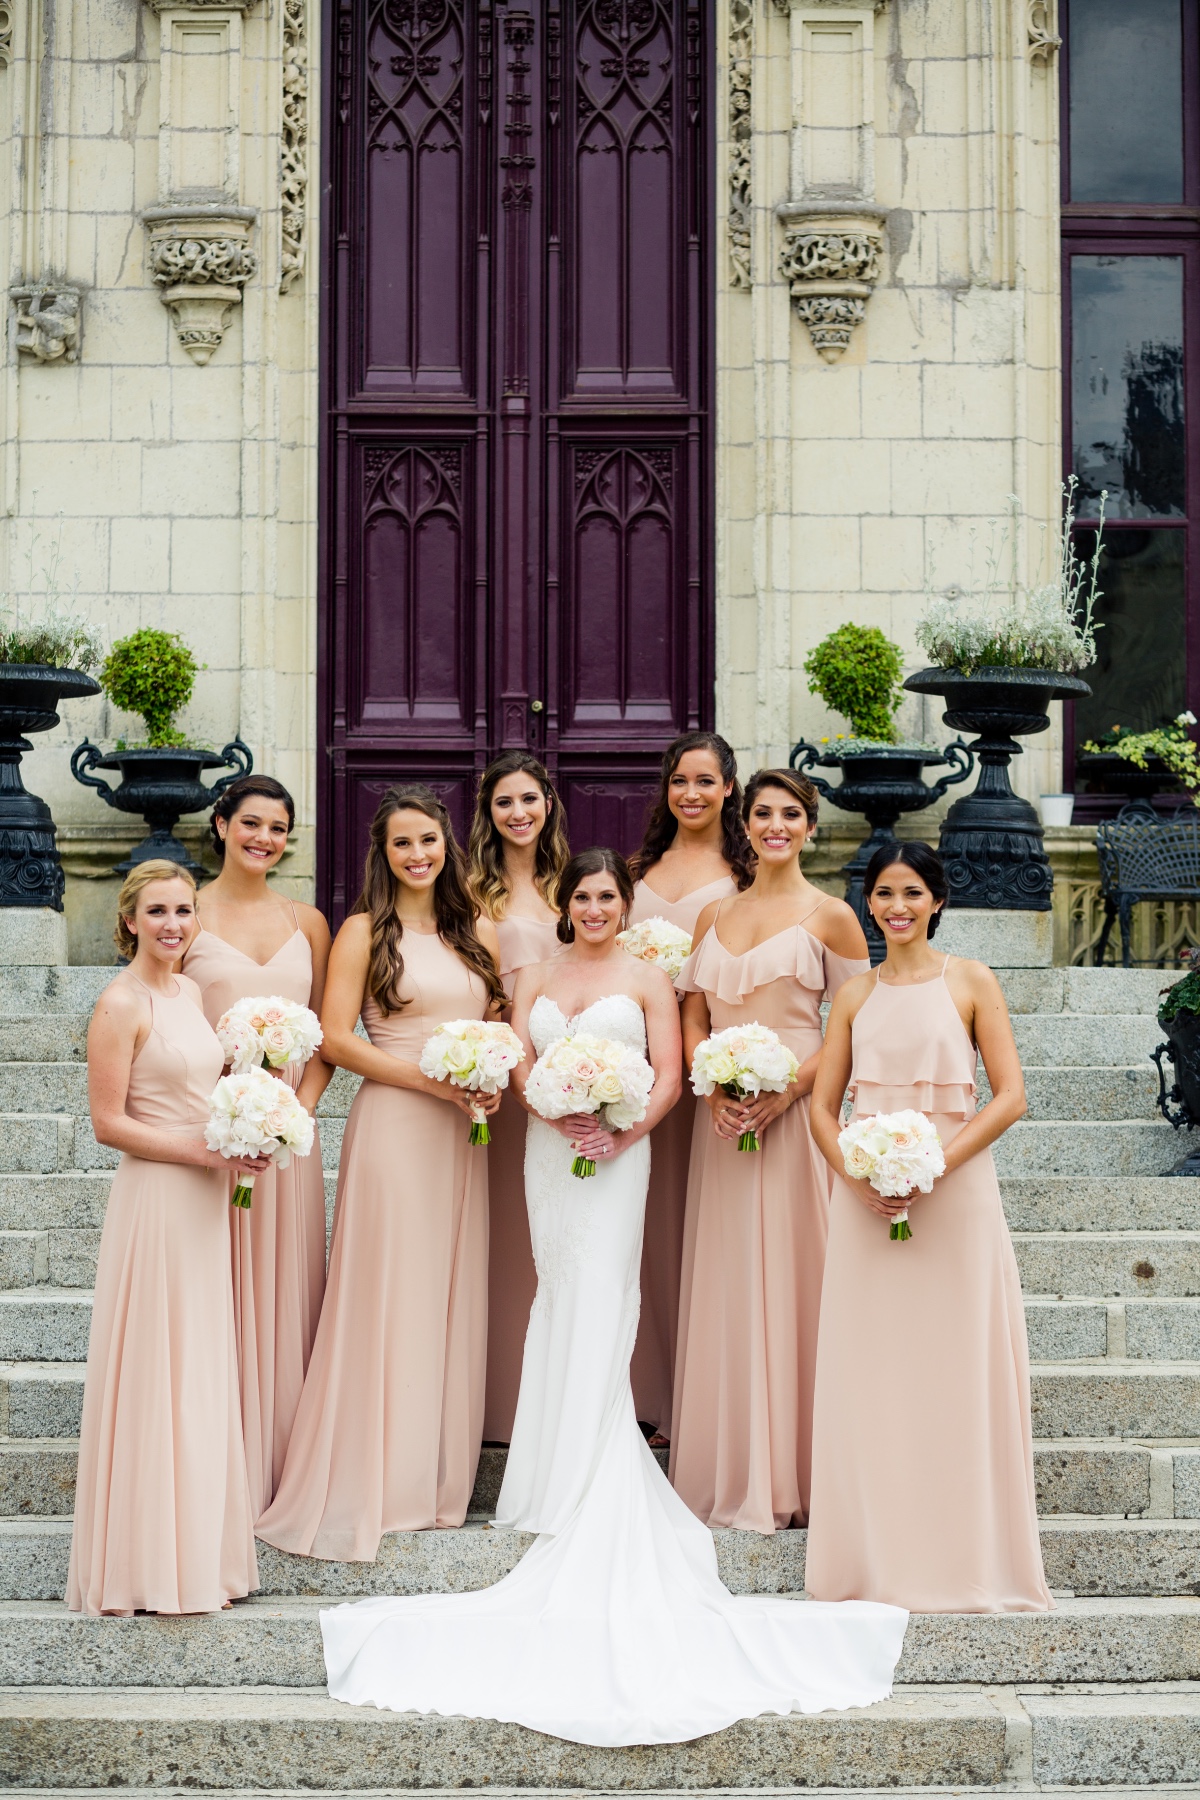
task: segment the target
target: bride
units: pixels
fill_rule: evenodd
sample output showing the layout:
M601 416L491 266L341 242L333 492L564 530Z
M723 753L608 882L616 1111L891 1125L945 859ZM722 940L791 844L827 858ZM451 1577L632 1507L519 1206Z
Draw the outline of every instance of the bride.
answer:
M888 1696L908 1617L902 1609L866 1602L821 1603L775 1598L733 1598L719 1581L713 1537L671 1489L637 1426L628 1371L638 1320L642 1230L650 1168L649 1132L680 1094L680 1034L674 993L664 973L627 956L615 943L633 896L624 860L598 848L571 860L559 887L561 957L521 970L514 995L513 1023L525 1042L526 1061L513 1076L519 1094L536 1057L576 1030L622 1040L648 1057L656 1076L646 1118L626 1133L612 1134L589 1116L527 1123L526 1190L538 1284L527 1335L513 1438L495 1524L540 1534L514 1571L482 1592L365 1600L321 1613L329 1690L334 1699L386 1708L515 1722L565 1739L604 1746L686 1741L762 1713L809 1712L867 1704ZM596 1175L581 1180L570 1172L576 1151L596 1161Z

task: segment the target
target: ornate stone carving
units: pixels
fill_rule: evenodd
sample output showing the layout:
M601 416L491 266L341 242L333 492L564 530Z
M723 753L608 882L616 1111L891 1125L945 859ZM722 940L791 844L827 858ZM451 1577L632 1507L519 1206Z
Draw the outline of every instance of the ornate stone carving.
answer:
M728 97L729 147L729 205L727 222L731 288L746 290L752 286L751 262L752 154L752 62L754 46L754 0L729 0L729 93Z
M151 207L141 215L150 232L150 269L164 303L170 310L179 342L197 364L205 365L222 342L233 306L241 303L243 288L257 271L257 259L248 242L257 216L254 209L219 204Z
M62 283L33 283L11 287L8 294L15 309L16 347L19 353L40 363L73 362L78 358L82 301L82 290L76 286Z
M1029 51L1031 61L1049 65L1056 51L1061 45L1061 39L1055 29L1056 22L1054 0L1028 0L1028 29Z
M796 314L808 328L815 348L825 361L832 363L842 355L856 326L865 316L865 304L878 278L884 213L862 203L834 210L828 203L792 203L776 208L785 228L779 271L789 283Z
M0 0L0 66L7 66L11 63L13 51L13 0Z
M227 12L249 12L257 4L257 0L144 0L149 9L157 15L168 10L175 11L202 12L217 9Z
M281 255L280 292L286 293L303 275L305 256L305 236L308 171L308 0L282 0L282 47L283 53L281 159Z

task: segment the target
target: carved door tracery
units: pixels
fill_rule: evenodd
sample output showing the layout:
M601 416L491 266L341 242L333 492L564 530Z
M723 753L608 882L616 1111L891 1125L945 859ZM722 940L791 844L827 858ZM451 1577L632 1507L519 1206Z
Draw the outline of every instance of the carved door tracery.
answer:
M369 813L386 785L404 777L429 781L464 824L477 772L500 748L525 744L547 760L565 792L575 842L636 843L661 748L678 731L711 721L710 193L711 25L702 0L385 0L339 0L329 11L326 193L320 720L327 753L321 773L321 894L339 917L356 892Z

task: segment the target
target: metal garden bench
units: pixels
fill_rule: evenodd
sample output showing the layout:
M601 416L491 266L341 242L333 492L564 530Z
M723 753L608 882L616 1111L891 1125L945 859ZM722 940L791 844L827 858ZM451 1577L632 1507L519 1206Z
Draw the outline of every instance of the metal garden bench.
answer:
M1159 815L1143 802L1125 806L1114 820L1099 825L1096 836L1101 886L1105 904L1105 921L1096 947L1095 962L1103 962L1114 918L1119 918L1122 944L1122 966L1131 967L1131 933L1133 908L1142 899L1200 899L1200 808L1189 806L1169 815Z

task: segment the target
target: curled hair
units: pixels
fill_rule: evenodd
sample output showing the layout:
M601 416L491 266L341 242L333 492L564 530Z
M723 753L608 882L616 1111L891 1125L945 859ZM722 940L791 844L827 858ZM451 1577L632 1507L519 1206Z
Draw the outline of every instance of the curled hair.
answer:
M563 944L574 941L574 929L569 912L571 897L581 881L592 875L606 873L611 875L621 895L626 915L632 906L634 897L634 882L630 867L620 854L606 847L593 847L578 853L570 859L561 875L558 891L559 917L556 934Z
M546 802L547 817L536 844L533 880L546 904L555 906L558 881L570 855L561 800L545 766L529 752L513 748L493 760L481 775L470 831L467 856L469 884L481 910L494 921L504 918L510 896L504 861L504 843L491 815L491 802L498 782L511 774L525 774L538 784Z
M283 804L287 812L289 836L295 826L295 807L291 794L278 780L265 774L248 774L233 781L220 795L211 812L209 826L213 847L218 860L224 861L226 843L216 827L219 818L228 824L248 799L256 795Z
M803 807L811 828L817 825L819 813L819 799L817 790L811 782L789 769L758 769L747 784L742 810L744 819L748 821L753 806L762 791L767 788L778 788L788 793L796 803Z
M723 782L733 785L724 798L721 811L722 853L739 891L749 886L754 874L755 859L744 825L741 790L734 753L724 737L705 731L693 731L677 737L667 748L662 758L659 788L640 848L630 859L629 866L634 881L644 878L663 856L676 837L679 825L669 806L670 781L684 755L695 750L708 751L717 761Z
M191 873L181 865L169 859L149 859L135 865L124 878L117 899L117 919L113 937L120 958L128 962L136 954L138 939L126 921L136 916L138 898L148 886L158 881L181 880L196 894L196 883Z
M868 903L885 869L900 864L912 870L930 891L938 905L929 920L928 938L933 939L943 914L949 891L944 865L939 855L930 845L918 840L884 843L872 855L864 875L864 893Z
M477 910L466 879L465 859L454 835L449 813L429 788L417 783L392 787L383 795L372 820L362 890L352 911L369 916L372 940L366 989L384 1015L400 1012L410 1003L399 994L404 971L402 946L403 926L395 907L398 882L387 860L386 843L390 819L400 810L414 810L436 822L444 838L445 858L432 890L438 936L485 985L490 1000L502 1007L508 1002L491 954L477 934Z

